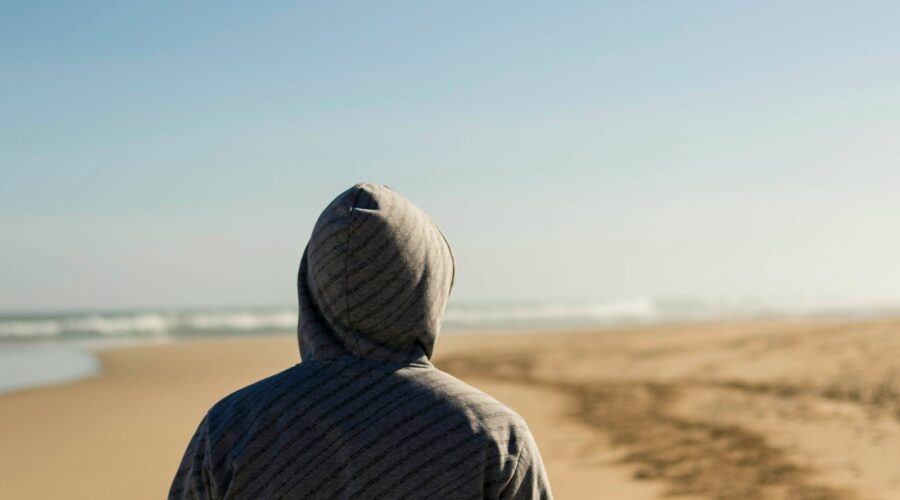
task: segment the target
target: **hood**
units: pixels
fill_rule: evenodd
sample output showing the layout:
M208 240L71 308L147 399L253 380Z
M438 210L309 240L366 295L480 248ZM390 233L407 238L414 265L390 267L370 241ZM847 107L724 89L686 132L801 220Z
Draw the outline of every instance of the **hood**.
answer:
M454 262L450 247L440 230L423 211L387 186L371 184L357 184L341 194L328 205L318 219L302 258L298 278L298 292L300 311L298 334L302 360L322 360L349 356L393 362L426 361L430 359L454 278Z

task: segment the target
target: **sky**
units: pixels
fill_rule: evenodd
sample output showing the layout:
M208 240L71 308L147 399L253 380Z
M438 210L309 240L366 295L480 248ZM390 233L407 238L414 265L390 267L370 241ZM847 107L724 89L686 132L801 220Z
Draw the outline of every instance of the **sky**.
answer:
M900 6L897 2L645 2L0 2L0 311L294 304L296 267L317 216L334 196L357 182L387 183L429 213L454 246L458 271L453 300L591 300L645 297L790 300L839 300L900 304Z

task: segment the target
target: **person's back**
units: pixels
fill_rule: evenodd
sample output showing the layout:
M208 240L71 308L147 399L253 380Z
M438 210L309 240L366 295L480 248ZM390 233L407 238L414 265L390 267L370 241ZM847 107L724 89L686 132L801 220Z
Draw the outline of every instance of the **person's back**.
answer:
M344 499L402 499L551 498L548 481L537 448L523 419L496 400L433 367L429 361L454 276L452 253L442 234L426 215L401 196L384 186L360 184L339 195L320 216L301 263L298 284L300 323L298 330L302 363L238 391L216 404L207 414L190 443L172 485L169 499L240 499L281 498Z

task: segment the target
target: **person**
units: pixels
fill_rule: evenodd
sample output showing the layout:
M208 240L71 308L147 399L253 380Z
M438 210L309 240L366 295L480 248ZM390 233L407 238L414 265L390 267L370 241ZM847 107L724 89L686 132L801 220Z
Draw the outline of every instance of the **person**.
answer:
M524 420L495 399L434 367L430 360L455 275L453 252L440 230L425 213L386 185L357 184L332 201L319 217L302 258L298 277L299 315L298 336L302 362L289 369L244 388L222 399L205 415L188 446L169 492L169 499L258 499L281 498L326 499L552 499L548 479L536 444Z

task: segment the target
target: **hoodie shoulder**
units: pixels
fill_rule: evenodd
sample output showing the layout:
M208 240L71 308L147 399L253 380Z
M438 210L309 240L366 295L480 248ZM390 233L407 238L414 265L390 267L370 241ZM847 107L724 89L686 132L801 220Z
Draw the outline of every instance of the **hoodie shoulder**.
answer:
M523 417L503 403L486 393L441 370L433 369L437 373L433 383L438 396L446 400L447 404L466 416L471 423L473 431L501 446L515 449L530 436L530 431Z
M484 446L484 463L483 490L485 498L521 498L550 499L549 486L538 449L527 423L518 413L493 397L445 372L436 370L451 389L444 394L447 401L469 417L474 432L482 438ZM520 490L525 493L511 493Z
M213 429L219 428L222 422L251 421L261 412L269 408L289 390L304 379L313 376L318 369L313 363L299 363L291 367L239 389L222 398L209 409L207 416Z

